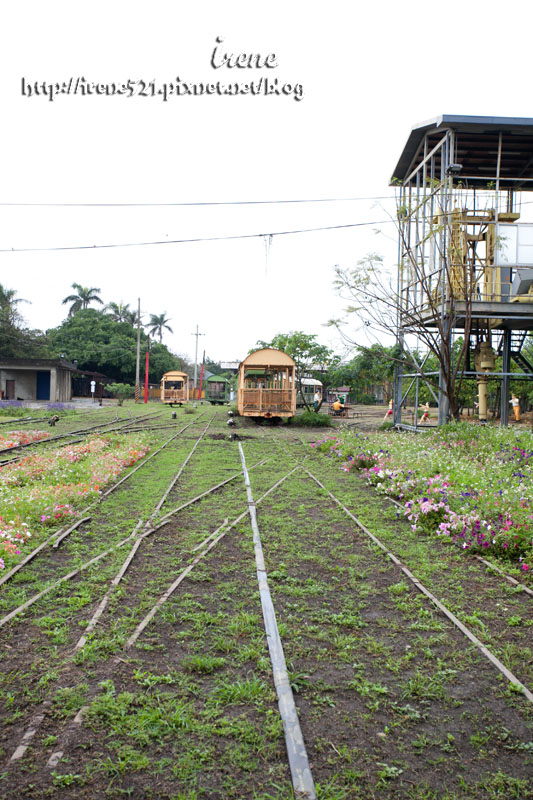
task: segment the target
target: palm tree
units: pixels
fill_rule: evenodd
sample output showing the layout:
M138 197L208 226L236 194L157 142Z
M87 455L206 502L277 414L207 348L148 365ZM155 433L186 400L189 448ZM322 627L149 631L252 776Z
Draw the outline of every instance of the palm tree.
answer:
M73 283L72 288L76 290L77 294L70 295L63 299L62 304L72 303L68 316L70 317L79 311L86 309L91 302L97 302L103 305L103 302L99 296L100 290L99 288L91 287L84 287L77 283Z
M14 325L22 320L22 318L16 307L20 302L29 303L30 301L16 297L17 292L13 289L9 289L5 287L0 282L0 312L7 323Z
M125 321L129 322L133 327L136 327L139 317L138 310L128 310L125 316ZM143 323L141 318L140 324L142 328Z
M172 333L174 332L167 324L171 319L165 317L166 312L162 312L164 313L160 315L151 314L150 323L146 326L150 328L149 333L158 335L160 339L160 344L162 341L163 329L165 329Z
M131 311L128 304L123 304L121 300L119 304L112 302L106 305L103 310L108 312L109 316L116 322L130 322L132 313L137 313Z

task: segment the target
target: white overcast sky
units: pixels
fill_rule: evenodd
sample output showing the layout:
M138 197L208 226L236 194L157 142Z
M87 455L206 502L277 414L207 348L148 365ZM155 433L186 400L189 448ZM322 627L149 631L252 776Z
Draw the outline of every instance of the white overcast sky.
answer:
M101 289L102 300L141 305L146 315L167 312L173 332L163 339L172 350L193 357L197 323L202 333L199 349L215 360L241 360L256 342L290 330L304 330L343 352L337 337L323 323L341 313L343 304L332 288L333 265L350 266L370 252L380 252L392 266L396 255L393 224L385 222L394 205L388 182L413 125L442 114L532 117L530 3L519 0L506 7L494 2L361 2L180 0L124 1L29 0L1 6L0 90L1 110L0 251L0 282L31 302L21 308L29 326L44 329L60 325L68 310L61 302L74 282ZM160 96L58 96L51 102L44 96L22 96L21 78L30 83L62 83L84 77L88 83L154 82L157 89L180 78L184 83L248 82L262 78L302 87L303 96L172 96L164 103ZM273 236L267 258L264 238L99 249L16 252L20 248L57 248L258 234L361 223L372 224L341 230ZM222 53L275 54L278 66L270 69L213 68L210 63L217 36L223 39ZM24 204L156 204L315 199L319 198L358 198L341 202L263 205L68 207Z

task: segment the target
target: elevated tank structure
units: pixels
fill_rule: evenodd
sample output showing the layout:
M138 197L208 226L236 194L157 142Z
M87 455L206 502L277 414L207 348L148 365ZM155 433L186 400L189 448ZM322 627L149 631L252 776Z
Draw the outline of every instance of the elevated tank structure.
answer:
M450 417L449 387L458 374L454 358L459 361L461 378L478 382L479 421L487 421L487 380L500 380L500 424L508 425L510 405L509 380L533 380L533 366L524 349L533 326L533 119L443 115L413 127L390 181L397 191L397 223L399 238L397 285L397 339L402 348L408 348L415 359L422 354L429 335L449 358L449 365L441 361L438 375L419 369L398 368L395 383L394 423L401 427L412 427L402 420L402 405L415 383L417 399L421 379L432 377L439 389L429 387L438 406L438 424L444 424ZM510 370L513 361L519 372Z

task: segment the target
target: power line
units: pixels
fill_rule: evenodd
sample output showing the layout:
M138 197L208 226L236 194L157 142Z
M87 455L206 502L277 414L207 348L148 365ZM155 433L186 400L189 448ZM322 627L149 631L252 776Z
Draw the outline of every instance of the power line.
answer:
M395 196L369 196L367 197L329 198L274 200L228 201L173 202L169 203L161 203L157 202L149 203L46 203L27 202L0 202L1 207L99 207L174 207L232 206L237 205L265 205L319 203L340 202L346 202L395 199Z
M0 253L21 252L41 252L84 250L106 249L128 247L136 247L166 245L172 244L236 240L242 239L261 238L267 236L281 236L323 231L344 229L367 226L372 226L392 223L392 219L378 221L357 223L341 225L320 227L305 229L238 235L192 238L173 240L160 240L144 242L117 243L90 245L24 248L12 248L0 249Z
M266 205L346 202L388 200L398 200L396 195L319 198L256 200L222 201L161 202L118 203L86 202L73 203L61 202L0 202L0 207L5 207L70 208L121 208L178 207L206 207L229 206ZM533 204L533 201L522 201L521 205Z

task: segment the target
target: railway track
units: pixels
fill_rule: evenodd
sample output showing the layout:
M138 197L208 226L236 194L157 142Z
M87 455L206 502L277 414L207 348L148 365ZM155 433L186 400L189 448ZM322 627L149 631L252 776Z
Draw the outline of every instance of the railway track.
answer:
M142 416L134 417L128 409L126 409L128 416L120 418L117 411L113 419L86 427L66 431L59 434L32 442L25 443L11 447L0 449L0 456L21 450L28 450L29 454L49 445L57 446L58 442L65 439L69 440L62 446L81 441L96 432L109 433L132 432L142 430L150 430L154 427L146 423L156 417L161 417L163 412L150 412ZM24 456L17 457L0 460L0 467L10 463L14 463ZM135 428L131 427L138 422L144 422L145 424Z
M260 431L238 425L239 442L212 438L225 422L220 418L179 451L179 467L165 477L142 516L131 515L128 553L117 550L83 581L79 574L50 593L72 612L57 632L58 611L45 597L0 630L7 649L7 668L16 675L20 647L42 653L35 680L38 701L22 703L22 716L13 721L6 751L6 787L19 787L18 764L31 763L35 798L65 775L72 775L72 796L91 797L111 786L134 794L155 782L162 797L199 790L198 797L337 797L404 797L431 772L435 786L450 780L450 764L466 759L480 777L500 750L516 782L526 773L527 727L530 714L527 679L503 664L506 676L476 643L443 612L450 598L427 598L413 568L368 536L369 530L330 486L337 476L318 459L308 459L304 444L283 430ZM491 591L526 617L529 597L507 591L497 577L489 582ZM168 763L159 766L161 779L143 774L142 748L151 764L163 750ZM489 737L491 757L471 741ZM52 555L63 569L63 545ZM158 730L145 729L146 716Z
M76 444L96 433L108 434L113 433L125 433L148 432L154 434L175 428L188 417L183 416L169 424L164 420L157 424L153 424L153 419L163 416L164 412L153 411L141 416L135 417L128 411L128 416L121 419L117 416L112 420L84 428L66 432L47 439L42 439L32 442L0 450L0 454L6 454L18 450L29 448L24 454L0 460L0 467L17 462L35 452L40 451L43 446L52 445L60 448ZM206 413L206 410L201 410L197 416L198 417ZM62 443L58 444L59 440L66 440Z
M199 421L203 415L199 415L196 419L183 426L154 451L145 457L134 469L129 471L126 476L122 478L104 491L100 497L79 512L79 517L75 523L65 528L61 528L28 554L24 559L0 578L0 586L8 581L40 553L49 547L56 548L68 536L82 525L92 520L92 516L85 516L94 509L101 507L102 502L133 476L136 472L142 468L194 423ZM8 620L0 621L0 627Z

